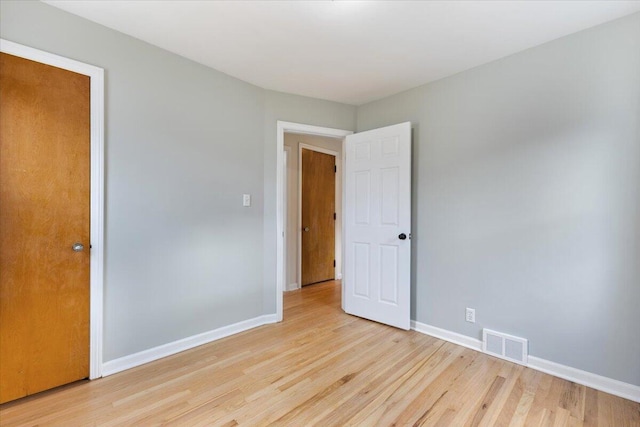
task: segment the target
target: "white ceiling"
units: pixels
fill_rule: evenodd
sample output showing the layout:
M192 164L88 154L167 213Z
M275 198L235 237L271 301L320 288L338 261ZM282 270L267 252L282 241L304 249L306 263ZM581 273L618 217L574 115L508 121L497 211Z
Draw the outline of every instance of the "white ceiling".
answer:
M46 3L125 33L263 88L358 105L430 82L572 33L639 11L640 1L274 1L71 1L47 0Z

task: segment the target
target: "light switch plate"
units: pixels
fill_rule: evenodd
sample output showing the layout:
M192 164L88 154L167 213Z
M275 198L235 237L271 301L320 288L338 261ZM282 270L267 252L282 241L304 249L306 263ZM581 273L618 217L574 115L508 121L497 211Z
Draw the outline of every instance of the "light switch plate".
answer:
M244 205L246 207L251 206L251 195L249 194L243 194L243 207Z

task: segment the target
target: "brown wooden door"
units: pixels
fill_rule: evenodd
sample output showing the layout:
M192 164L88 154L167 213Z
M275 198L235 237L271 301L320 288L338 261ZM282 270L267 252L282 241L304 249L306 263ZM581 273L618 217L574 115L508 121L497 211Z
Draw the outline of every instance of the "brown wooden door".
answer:
M5 402L88 377L89 371L89 285L90 189L90 77L3 53L0 59L0 402ZM82 252L72 251L72 244L81 242L85 248Z
M302 223L301 272L302 286L310 284L334 279L335 271L335 156L307 149L302 149Z

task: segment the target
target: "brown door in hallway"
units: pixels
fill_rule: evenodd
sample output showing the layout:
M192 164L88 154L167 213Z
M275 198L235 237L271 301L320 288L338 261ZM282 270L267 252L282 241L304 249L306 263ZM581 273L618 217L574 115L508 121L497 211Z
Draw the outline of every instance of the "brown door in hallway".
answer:
M0 53L0 402L5 402L88 377L89 373L90 148L90 77L7 54Z
M302 194L302 225L301 268L302 286L335 279L335 156L302 148Z

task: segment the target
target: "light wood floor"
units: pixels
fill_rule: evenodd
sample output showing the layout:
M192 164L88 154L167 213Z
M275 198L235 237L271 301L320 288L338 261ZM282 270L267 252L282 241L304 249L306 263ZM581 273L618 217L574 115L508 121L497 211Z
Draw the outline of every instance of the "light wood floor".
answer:
M340 310L340 285L334 281L287 293L285 300L285 322L265 326L115 375L90 382L82 382L0 406L0 424L4 426L24 425L99 426L137 425L142 426L163 424L181 426L207 425L220 426L244 425L339 426L348 425L521 426L640 426L640 405L418 333L402 331L347 315Z

